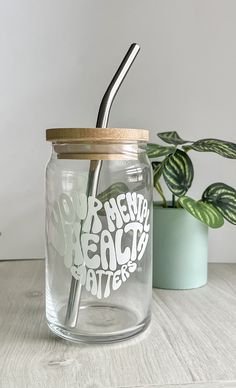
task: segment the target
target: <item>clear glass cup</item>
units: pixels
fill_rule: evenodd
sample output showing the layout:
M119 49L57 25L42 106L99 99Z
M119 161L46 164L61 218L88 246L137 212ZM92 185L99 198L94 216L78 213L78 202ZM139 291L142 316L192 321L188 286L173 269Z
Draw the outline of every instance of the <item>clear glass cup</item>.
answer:
M124 339L133 336L147 327L150 321L151 313L152 273L152 169L146 153L146 144L148 137L148 131L142 130L114 129L93 129L47 129L47 140L52 141L52 154L46 170L46 316L49 327L57 335L69 340L91 342L110 342ZM97 185L91 189L97 177Z

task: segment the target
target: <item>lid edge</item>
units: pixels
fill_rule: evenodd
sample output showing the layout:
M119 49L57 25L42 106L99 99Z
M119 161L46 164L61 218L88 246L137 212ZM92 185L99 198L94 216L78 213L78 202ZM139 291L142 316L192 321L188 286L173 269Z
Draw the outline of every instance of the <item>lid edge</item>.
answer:
M123 141L127 140L140 141L149 141L149 130L145 129L125 128L51 128L46 130L46 140L49 141L84 141L88 140L99 141L103 140L105 141L112 140L112 141L116 140Z

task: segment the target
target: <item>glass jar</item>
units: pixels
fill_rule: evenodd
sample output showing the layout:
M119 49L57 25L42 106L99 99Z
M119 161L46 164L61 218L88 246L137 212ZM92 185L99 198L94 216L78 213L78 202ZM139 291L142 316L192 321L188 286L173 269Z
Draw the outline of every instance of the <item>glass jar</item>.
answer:
M146 153L146 143L148 139L148 131L133 129L63 128L47 130L46 139L52 142L52 154L46 170L46 314L49 327L57 335L69 340L91 342L108 342L120 340L133 336L147 327L150 321L151 313L152 273L152 169Z

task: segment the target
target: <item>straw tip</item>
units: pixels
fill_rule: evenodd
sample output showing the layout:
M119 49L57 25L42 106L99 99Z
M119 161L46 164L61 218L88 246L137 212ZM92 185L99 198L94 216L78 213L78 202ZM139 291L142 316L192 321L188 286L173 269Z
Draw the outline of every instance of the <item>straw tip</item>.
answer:
M131 44L131 47L135 47L136 49L140 50L140 48L139 44L134 42L134 43Z

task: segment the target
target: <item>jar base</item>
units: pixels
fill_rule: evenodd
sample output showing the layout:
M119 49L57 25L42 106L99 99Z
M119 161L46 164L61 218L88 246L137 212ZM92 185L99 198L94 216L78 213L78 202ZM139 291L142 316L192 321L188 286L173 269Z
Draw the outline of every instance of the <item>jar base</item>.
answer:
M111 305L92 304L80 307L78 319L78 324L76 328L65 327L49 321L47 322L50 329L54 334L64 339L75 342L96 343L108 343L120 341L130 338L136 335L147 328L150 322L150 313L144 321L138 322L138 318L134 311L126 309L123 306Z

